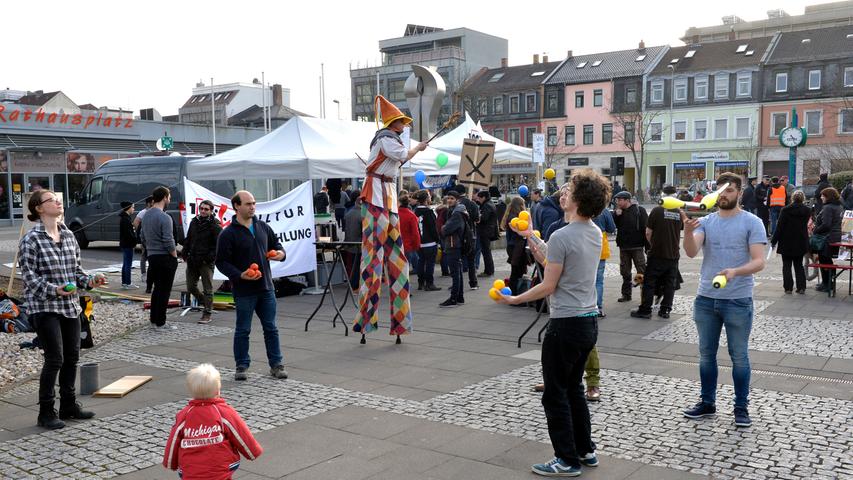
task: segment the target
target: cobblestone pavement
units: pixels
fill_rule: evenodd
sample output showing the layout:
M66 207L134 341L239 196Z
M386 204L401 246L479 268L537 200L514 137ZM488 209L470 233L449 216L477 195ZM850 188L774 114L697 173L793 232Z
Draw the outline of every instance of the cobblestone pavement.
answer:
M755 314L753 321L753 328L750 338L750 349L762 351L790 353L823 357L846 358L853 358L853 338L850 334L850 320L839 320L791 317ZM648 335L644 339L698 344L698 336L692 313L693 296L677 296L673 305L673 312L686 316ZM754 301L755 313L762 311L771 305L772 301ZM724 328L720 340L720 345L726 345L726 336Z
M605 401L592 405L593 435L600 453L639 462L728 479L800 478L821 479L853 477L853 461L850 457L853 402L753 388L750 407L755 424L749 429L735 429L728 406L734 396L731 386L720 387L718 416L696 422L683 418L679 412L698 396L698 383L684 379L603 369L601 382L605 386ZM253 431L264 431L345 406L358 406L545 442L549 440L538 395L529 389L542 378L538 362L425 401L406 400L295 380L282 381L251 373L249 382L236 384L225 391L225 397L240 411ZM0 474L4 478L110 478L158 464L175 414L185 402L170 402L88 422L76 422L61 430L36 434L0 444ZM144 347L231 333L230 328L181 324L176 331L162 332L145 329L86 355L86 360L104 361L114 359L183 372L197 363L138 351ZM223 379L231 376L234 370L221 368Z

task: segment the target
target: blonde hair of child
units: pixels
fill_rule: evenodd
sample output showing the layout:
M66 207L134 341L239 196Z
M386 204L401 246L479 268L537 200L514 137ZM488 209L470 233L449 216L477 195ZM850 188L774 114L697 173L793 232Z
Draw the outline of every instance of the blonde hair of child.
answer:
M186 378L187 387L193 399L209 399L217 397L220 393L221 385L220 373L213 365L206 363L198 366L189 371Z

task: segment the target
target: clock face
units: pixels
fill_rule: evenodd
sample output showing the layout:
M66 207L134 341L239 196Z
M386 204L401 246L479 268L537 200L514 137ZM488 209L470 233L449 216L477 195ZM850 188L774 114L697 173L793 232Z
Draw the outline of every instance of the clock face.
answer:
M789 147L796 147L802 142L803 138L803 133L801 129L797 128L793 128L789 127L782 130L780 134L780 140L783 145Z

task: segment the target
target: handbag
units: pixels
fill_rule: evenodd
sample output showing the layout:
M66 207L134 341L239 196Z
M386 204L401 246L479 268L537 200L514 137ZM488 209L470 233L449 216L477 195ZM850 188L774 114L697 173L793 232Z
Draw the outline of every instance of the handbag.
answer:
M827 234L813 234L809 240L809 245L812 252L817 253L822 252L826 246L827 238Z
M89 349L94 347L94 345L91 328L92 313L93 307L92 297L83 294L80 298L81 306L84 308L79 317L81 326L80 339L80 349Z

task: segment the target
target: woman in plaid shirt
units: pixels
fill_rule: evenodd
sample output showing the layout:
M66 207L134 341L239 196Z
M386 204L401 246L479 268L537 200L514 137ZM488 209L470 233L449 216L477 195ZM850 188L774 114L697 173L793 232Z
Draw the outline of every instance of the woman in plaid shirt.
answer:
M25 303L44 350L44 362L40 377L38 425L50 429L57 429L66 426L61 419L88 419L94 417L94 413L82 410L81 405L76 402L75 383L80 344L80 319L81 308L77 292L78 288L90 289L105 282L105 278L101 273L91 277L81 269L79 247L72 232L62 223L63 205L55 193L49 190L40 190L33 193L28 202L28 219L37 223L21 240L19 247L19 261L24 284ZM54 407L55 395L53 390L58 374L60 387L60 406L58 418Z

